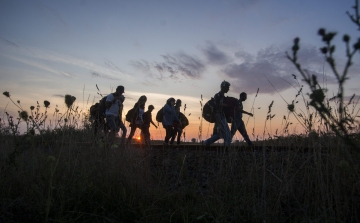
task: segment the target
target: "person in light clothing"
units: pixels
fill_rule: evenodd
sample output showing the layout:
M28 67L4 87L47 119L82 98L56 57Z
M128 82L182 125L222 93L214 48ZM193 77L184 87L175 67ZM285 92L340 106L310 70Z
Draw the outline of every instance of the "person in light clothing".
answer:
M122 132L122 141L124 140L126 136L127 130L119 115L121 112L120 108L122 108L122 105L125 99L123 95L124 91L124 87L122 86L118 86L115 93L112 93L107 96L105 106L106 106L106 110L105 112L107 125L109 126L110 130L110 132L109 139L111 143L114 141L115 136L119 131L121 128Z
M172 136L174 132L174 122L179 123L180 128L181 127L181 123L179 119L176 115L175 108L174 109L175 99L173 98L169 98L163 108L163 115L162 124L166 131L166 135L164 141L164 145L168 145L169 140Z

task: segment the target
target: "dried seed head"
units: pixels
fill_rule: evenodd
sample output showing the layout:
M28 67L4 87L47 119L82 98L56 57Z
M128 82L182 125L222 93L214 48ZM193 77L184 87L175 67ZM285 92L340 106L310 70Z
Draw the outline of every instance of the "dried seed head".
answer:
M324 36L326 33L326 32L324 28L320 28L318 31L318 33L320 36Z
M30 109L33 110L34 110L35 107L34 106L30 106Z
M67 94L66 96L65 94L65 103L69 109L71 107L76 99L76 97L72 96Z
M350 36L346 34L343 36L343 41L347 43L348 42L350 41Z
M49 107L50 103L49 101L45 100L44 103L44 105L47 109Z
M294 104L288 104L288 106L287 107L290 112L294 112L294 108L295 108ZM285 120L285 115L284 118Z
M27 111L21 111L19 114L20 118L24 120L25 121L27 121L29 117Z
M10 96L9 92L5 91L4 93L3 91L3 95L7 96L5 97L10 97Z
M297 45L298 45L298 44L300 40L297 36L294 40L294 44Z

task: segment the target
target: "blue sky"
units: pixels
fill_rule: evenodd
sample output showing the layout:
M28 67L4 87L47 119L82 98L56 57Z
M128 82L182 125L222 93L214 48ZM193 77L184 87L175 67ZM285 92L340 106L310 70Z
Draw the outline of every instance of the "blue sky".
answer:
M169 97L181 98L187 106L187 113L192 113L190 128L195 136L199 125L200 107L199 101L202 94L205 101L219 91L219 85L223 79L231 82L229 96L237 97L242 90L248 93L248 100L244 105L246 110L250 111L256 91L260 89L254 105L256 109L252 127L264 125L268 105L274 100L274 108L279 117L279 124L283 115L287 115L286 104L276 90L290 103L298 91L289 84L297 84L290 74L298 74L285 56L286 51L290 52L293 39L300 36L301 45L299 59L308 70L326 79L329 97L336 91L333 75L318 50L323 45L316 31L321 27L338 32L336 57L340 69L345 61L342 34L349 33L353 41L359 37L359 32L346 14L346 10L352 13L353 0L304 0L300 1L276 0L269 1L257 0L193 1L138 0L120 1L89 1L85 0L73 1L34 1L0 0L0 90L9 91L14 100L20 100L25 109L37 101L49 100L53 108L57 105L64 108L63 97L66 93L76 96L78 105L85 110L95 101L99 100L96 87L96 83L103 94L109 93L118 85L125 85L125 110L130 109L140 95L144 94L148 96L148 104L155 104L155 113ZM359 92L359 56L357 55L350 73L351 80L346 85L348 96ZM0 104L0 115L4 113L7 101L3 98ZM7 111L16 111L15 106L8 106Z

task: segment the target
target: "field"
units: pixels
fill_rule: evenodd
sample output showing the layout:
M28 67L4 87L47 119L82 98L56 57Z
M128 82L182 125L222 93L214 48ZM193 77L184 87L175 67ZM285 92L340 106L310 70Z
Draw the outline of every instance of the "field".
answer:
M0 135L0 161L1 167L0 180L0 222L360 222L359 154L333 135L290 136L275 140L257 141L252 149L241 144L232 146L226 150L219 144L206 148L196 145L183 145L177 148L156 145L149 147L136 145L113 148L94 140L90 129L77 130L69 128L57 131L49 131L40 136L25 135L21 136ZM360 135L355 133L354 140L359 143Z

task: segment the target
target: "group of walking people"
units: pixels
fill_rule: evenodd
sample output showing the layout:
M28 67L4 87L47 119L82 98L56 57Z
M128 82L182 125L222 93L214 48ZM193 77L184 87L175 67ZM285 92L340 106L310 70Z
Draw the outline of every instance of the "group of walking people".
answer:
M156 128L159 128L152 119L152 111L156 108L150 104L145 112L145 105L147 101L147 97L143 94L137 101L134 106L126 115L126 120L130 122L130 132L128 138L126 139L127 130L122 120L122 113L125 89L123 86L118 86L115 92L110 94L106 97L105 108L105 116L96 121L101 122L109 128L107 131L109 139L112 143L121 128L122 132L121 143L130 144L137 128L139 128L145 144L150 145L151 141L150 133L149 129L151 124ZM230 106L225 103L225 94L230 90L230 83L224 80L220 86L220 92L214 95L215 105L213 109L215 117L215 122L213 134L209 139L202 141L202 145L207 146L222 138L224 139L224 145L229 146L236 131L239 131L249 146L253 145L246 131L242 116L243 113L252 116L254 115L243 110L243 106L242 102L247 99L247 95L244 91L240 95L235 108L230 131L227 120L225 116L225 112ZM158 121L161 121L166 133L164 140L164 145L173 145L176 138L176 145L180 144L183 129L188 123L187 118L179 111L182 103L180 99L176 100L171 96L166 102L162 109L162 114ZM98 116L101 112L101 104L96 109ZM185 117L186 121L184 125L180 118ZM106 121L106 123L103 123L105 117Z
M247 99L247 94L244 92L240 93L239 99L235 108L231 108L225 101L225 94L229 91L230 87L230 83L226 81L223 81L220 86L220 91L214 95L215 106L214 106L213 110L215 117L215 121L214 130L212 136L206 140L202 141L202 145L206 146L210 145L221 138L224 140L224 144L226 147L230 146L233 137L238 130L242 136L249 146L253 145L248 135L246 130L245 125L242 119L242 115L243 113L248 115L253 116L253 114L243 110L243 106L242 102ZM225 111L229 109L234 109L231 125L231 130L230 130L227 119L225 115Z
M94 115L95 135L98 131L98 127L103 125L110 142L113 143L116 135L121 129L122 133L121 140L121 144L131 144L132 139L137 129L140 129L142 139L146 145L150 145L151 141L151 137L149 129L151 124L156 128L159 128L154 122L152 118L152 111L156 108L150 104L145 112L145 105L147 101L147 97L143 94L134 105L132 109L130 109L126 115L126 121L130 121L130 132L126 140L127 130L121 117L122 117L123 104L125 99L124 94L126 89L122 86L118 86L115 92L104 97L105 106L104 111L101 111L101 100L97 105L90 109L90 113ZM164 144L174 144L175 138L178 145L180 144L183 127L180 115L181 99L176 100L173 98L169 98L162 109L162 124L166 131L166 135L164 140Z

